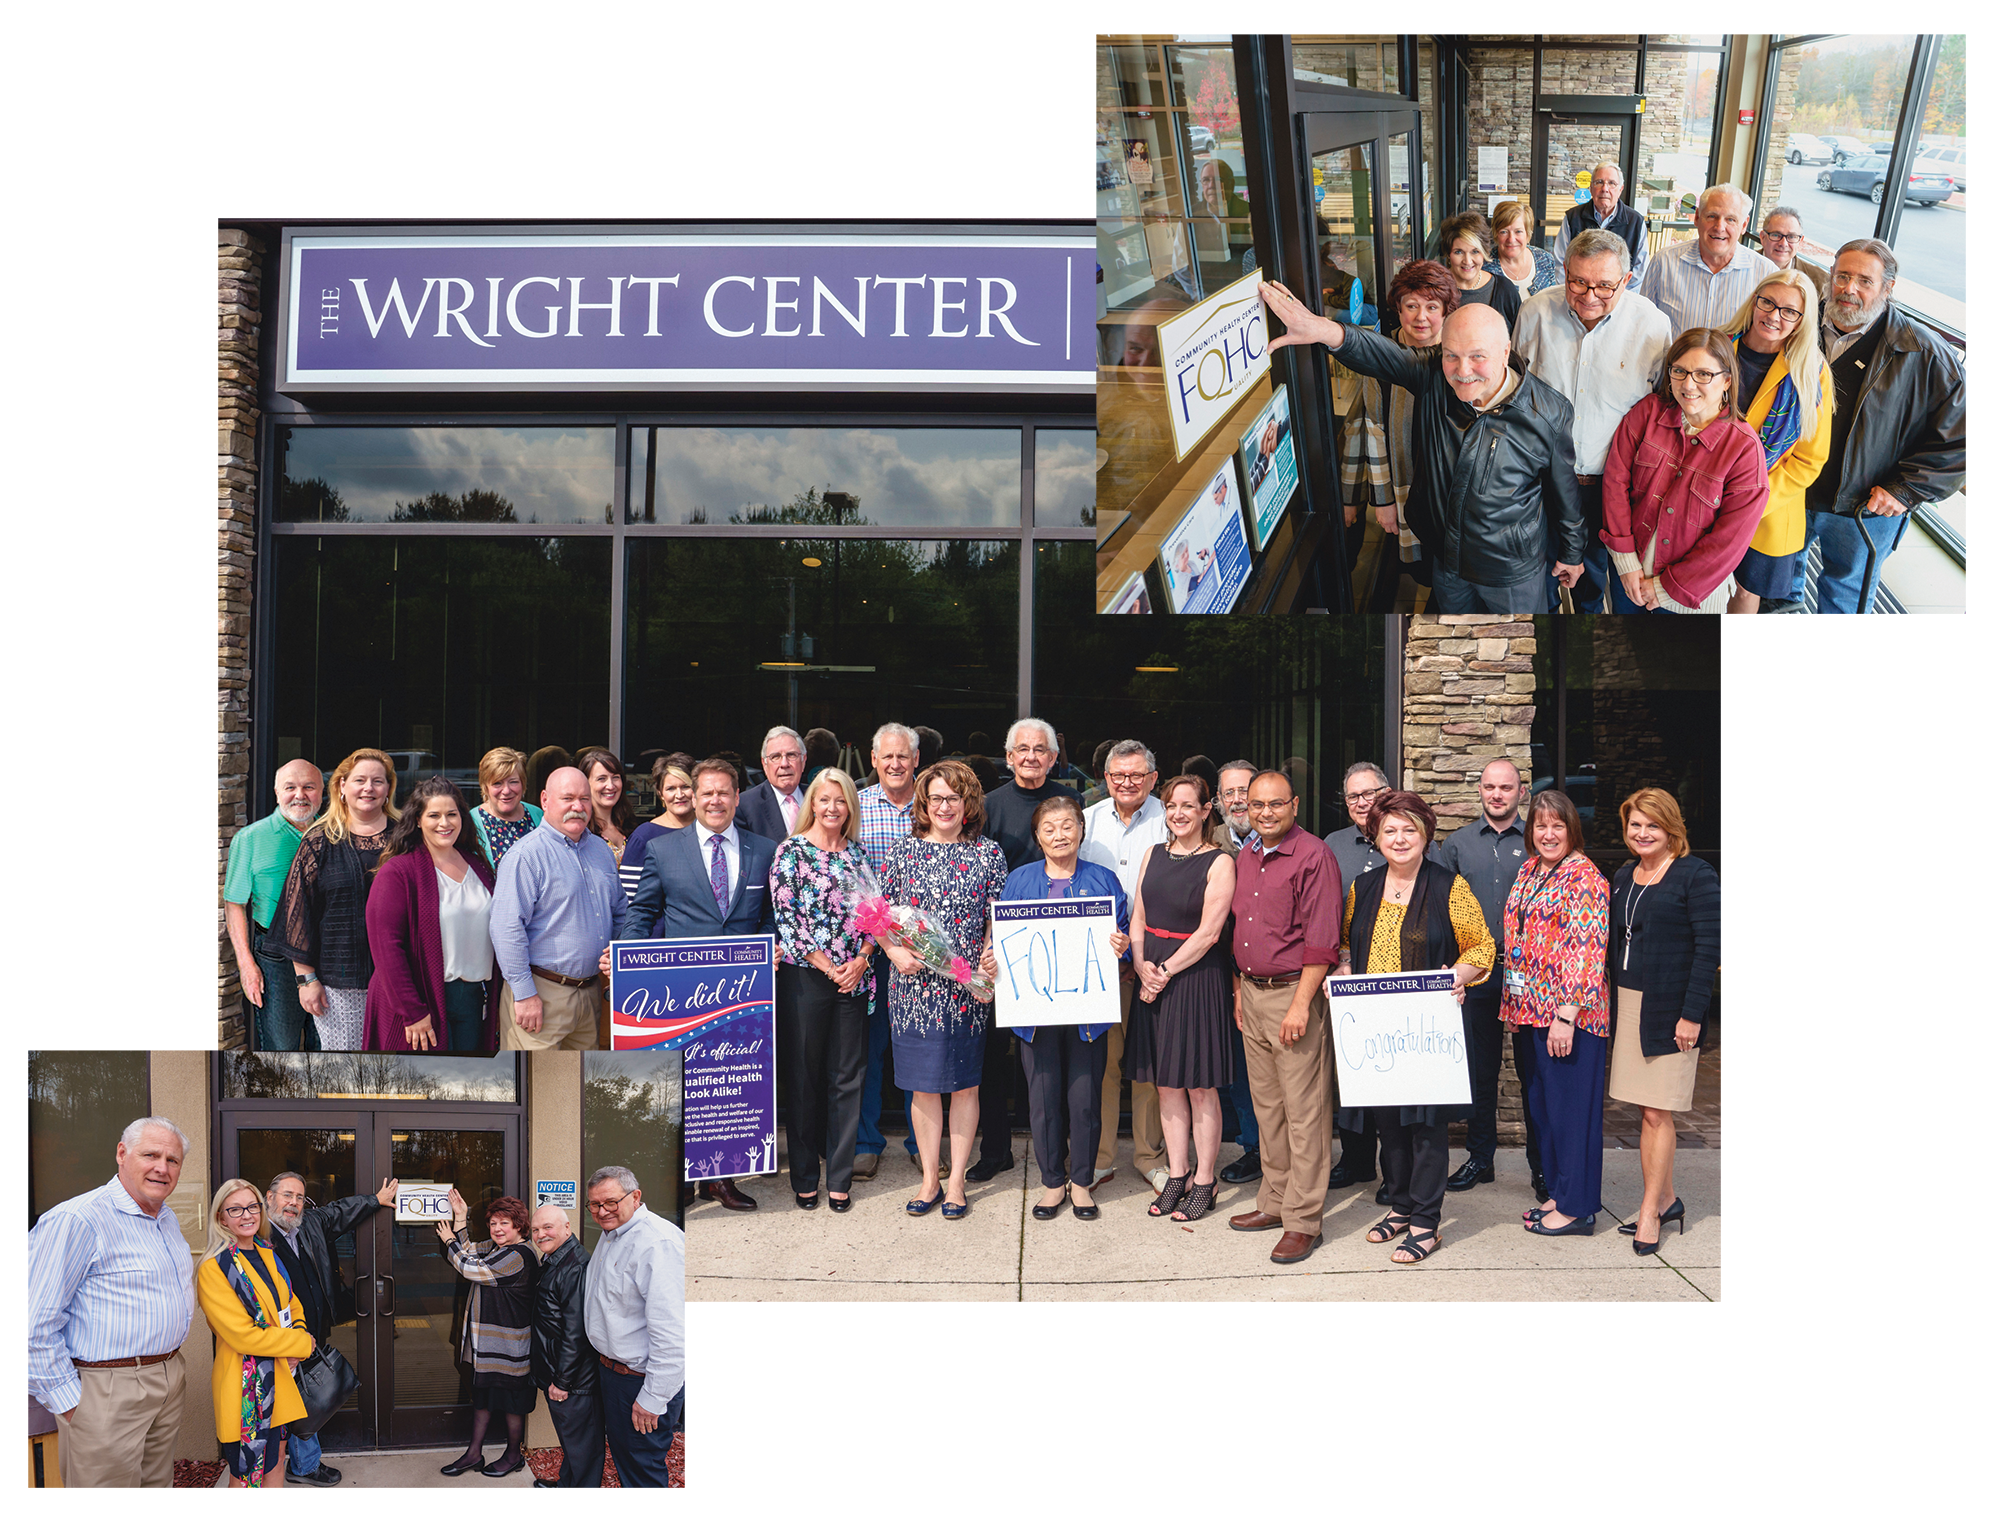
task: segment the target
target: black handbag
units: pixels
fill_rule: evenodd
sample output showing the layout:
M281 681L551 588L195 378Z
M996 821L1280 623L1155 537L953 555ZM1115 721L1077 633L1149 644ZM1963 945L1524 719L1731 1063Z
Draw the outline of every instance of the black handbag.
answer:
M308 1434L314 1433L354 1395L359 1385L358 1374L340 1351L330 1344L318 1344L311 1356L298 1363L295 1368L297 1386L307 1412L305 1419L293 1424Z

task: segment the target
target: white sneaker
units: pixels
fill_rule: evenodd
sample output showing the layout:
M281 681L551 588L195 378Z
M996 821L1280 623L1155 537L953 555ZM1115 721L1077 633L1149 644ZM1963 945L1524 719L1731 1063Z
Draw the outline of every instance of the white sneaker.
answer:
M1116 1166L1096 1169L1093 1177L1092 1190L1102 1185L1116 1174Z
M1165 1186L1169 1179L1169 1173L1165 1167L1157 1167L1146 1174L1147 1178L1156 1197L1162 1194Z

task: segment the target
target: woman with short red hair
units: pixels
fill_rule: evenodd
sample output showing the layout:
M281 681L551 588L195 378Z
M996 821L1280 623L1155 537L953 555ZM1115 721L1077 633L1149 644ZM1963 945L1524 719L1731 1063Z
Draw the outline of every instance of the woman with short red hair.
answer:
M459 1329L457 1362L471 1370L473 1421L467 1452L440 1470L451 1478L476 1469L491 1477L507 1476L526 1464L522 1444L526 1415L533 1409L536 1393L531 1374L530 1340L536 1255L527 1241L530 1214L522 1200L507 1195L490 1200L479 1207L490 1240L475 1245L468 1236L469 1207L454 1185L449 1194L454 1222L436 1225L448 1264L472 1285ZM491 1464L484 1463L483 1444L493 1413L503 1414L508 1435L505 1451Z

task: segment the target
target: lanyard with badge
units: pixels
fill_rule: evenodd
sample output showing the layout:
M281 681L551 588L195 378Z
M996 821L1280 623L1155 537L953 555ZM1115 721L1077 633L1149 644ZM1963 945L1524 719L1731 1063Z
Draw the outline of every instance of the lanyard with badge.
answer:
M1527 986L1524 962L1524 927L1526 918L1541 894L1557 875L1558 867L1550 867L1541 873L1543 879L1528 898L1515 907L1515 933L1509 953L1509 965L1504 974L1504 988L1518 995L1526 994Z

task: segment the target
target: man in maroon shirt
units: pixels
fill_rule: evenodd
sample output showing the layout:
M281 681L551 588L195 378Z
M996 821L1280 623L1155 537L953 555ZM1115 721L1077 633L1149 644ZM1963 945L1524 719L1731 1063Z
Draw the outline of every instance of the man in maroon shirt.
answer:
M1296 826L1297 798L1285 773L1267 769L1254 776L1249 789L1250 820L1256 835L1238 855L1232 950L1237 971L1235 1017L1243 1038L1251 1095L1262 1142L1263 1177L1254 1210L1230 1218L1231 1229L1250 1231L1284 1228L1271 1260L1282 1265L1304 1261L1319 1244L1331 1152L1331 1073L1324 980L1338 953L1342 891L1339 869L1323 842Z

